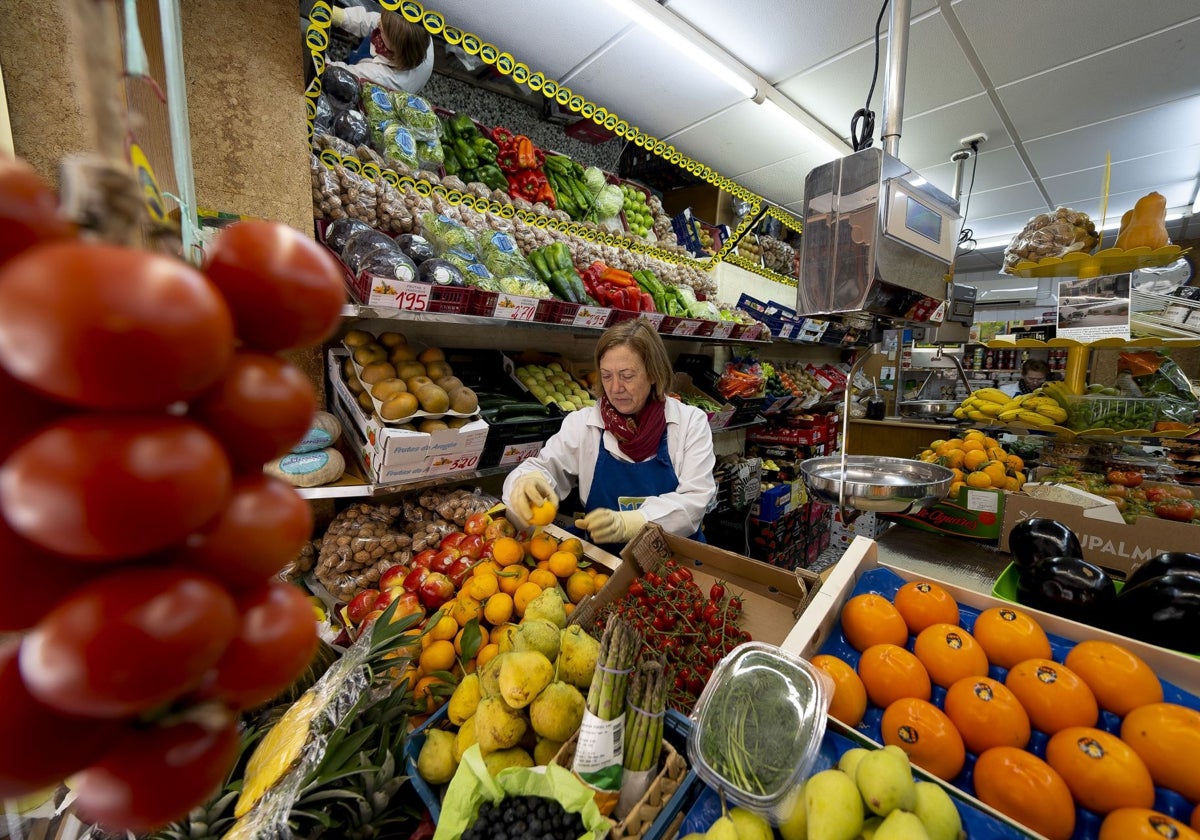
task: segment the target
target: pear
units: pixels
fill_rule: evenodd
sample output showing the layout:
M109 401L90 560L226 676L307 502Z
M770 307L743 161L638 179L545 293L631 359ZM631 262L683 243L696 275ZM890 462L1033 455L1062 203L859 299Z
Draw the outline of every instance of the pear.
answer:
M855 779L858 762L871 751L864 748L852 748L844 753L840 758L837 764L837 769L841 770L847 774L851 779Z
M420 750L417 761L417 770L422 779L433 786L449 782L459 765L454 752L455 735L447 730L431 728L426 734L425 741Z
M873 840L930 840L922 822L915 814L905 810L897 809L888 814L875 832Z
M527 604L524 615L524 621L537 620L543 620L548 621L560 629L565 628L567 621L563 598L557 587L552 587L544 590Z
M477 674L473 673L464 676L450 697L447 714L449 719L454 725L459 726L474 714L481 697L480 679Z
M958 840L962 835L961 817L951 797L939 784L921 781L916 783L916 804L913 811L923 824L931 840Z
M739 840L737 828L736 824L730 816L724 815L716 820L709 828L703 836L705 840Z
M577 732L581 725L586 700L577 688L565 682L555 681L546 686L529 707L531 726L540 736L558 741L565 741Z
M493 777L503 770L512 767L522 767L526 768L534 766L534 761L527 751L519 747L513 747L489 753L483 757L486 768Z
M500 697L489 697L480 701L474 720L474 727L476 739L483 754L516 746L520 741L527 728L526 719L521 713L513 709Z
M560 629L551 622L541 619L526 619L519 627L513 639L513 652L534 651L540 653L552 663L556 660L560 651Z
M477 742L475 730L475 717L473 716L465 721L460 727L455 737L454 753L456 761L461 762L463 753L471 746Z
M591 684L599 654L600 643L587 633L578 625L573 625L561 631L558 663L558 678L581 689L589 689Z
M805 783L801 783L793 804L791 813L777 828L783 840L807 840L807 813L805 803Z
M856 840L861 830L864 818L862 800L857 787L848 775L837 769L831 769L817 773L808 780L804 787L804 805L807 816L807 840Z
M871 751L858 762L855 780L865 802L872 813L885 817L894 810L899 809L911 811L916 804L916 791L907 757L898 758L895 752L885 749Z
M874 837L883 821L883 818L878 816L872 816L864 822L863 830L860 836L861 840L873 840Z
M554 672L553 666L545 656L535 651L515 651L506 654L500 667L499 682L501 698L513 709L522 709L531 704L537 696L552 680Z
M506 654L501 652L488 661L479 671L479 681L481 698L500 696L499 680L500 669Z
M512 650L514 641L518 628L517 624L506 623L500 626L491 636L490 641L496 642L499 654L507 653Z
M729 818L733 820L737 831L738 840L773 840L773 834L771 826L762 816L741 807L735 807L729 813Z
M549 765L562 746L562 742L556 741L543 737L538 739L533 754L535 764L540 766Z

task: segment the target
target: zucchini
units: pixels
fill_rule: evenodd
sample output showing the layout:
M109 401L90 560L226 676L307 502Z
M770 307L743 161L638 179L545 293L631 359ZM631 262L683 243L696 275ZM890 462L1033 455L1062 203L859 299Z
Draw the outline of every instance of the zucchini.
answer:
M532 416L537 416L543 419L555 415L551 409L537 402L515 402L498 408L495 415L502 418L525 415Z

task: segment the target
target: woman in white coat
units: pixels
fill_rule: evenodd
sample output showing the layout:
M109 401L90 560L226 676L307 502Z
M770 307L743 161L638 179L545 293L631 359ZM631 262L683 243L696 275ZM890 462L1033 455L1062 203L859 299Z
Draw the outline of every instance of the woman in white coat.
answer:
M431 77L434 61L434 51L431 35L421 24L409 22L395 11L370 12L360 7L336 8L332 10L331 21L337 27L368 40L350 55L346 63L334 62L330 64L346 67L360 79L391 89L418 94Z

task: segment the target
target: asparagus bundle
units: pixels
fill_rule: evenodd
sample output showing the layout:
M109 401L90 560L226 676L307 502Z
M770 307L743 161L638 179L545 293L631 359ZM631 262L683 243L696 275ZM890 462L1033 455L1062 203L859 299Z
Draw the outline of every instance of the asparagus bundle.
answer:
M627 701L626 731L623 767L628 772L650 771L657 768L662 746L665 711L668 693L673 678L664 653L654 657L647 657L640 660L632 676Z
M608 620L601 640L600 651L587 698L587 710L604 721L613 720L624 713L630 672L642 642L640 635L631 624L614 614Z

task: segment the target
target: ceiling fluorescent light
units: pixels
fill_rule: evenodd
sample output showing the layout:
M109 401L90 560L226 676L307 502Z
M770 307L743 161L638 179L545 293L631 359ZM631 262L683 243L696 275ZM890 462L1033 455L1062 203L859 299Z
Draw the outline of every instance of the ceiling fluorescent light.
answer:
M637 0L606 0L611 6L635 23L649 30L654 36L692 58L747 98L752 99L758 95L757 87L728 64L729 60L721 49L691 27L684 21L670 12L662 9L656 2L653 11Z
M824 151L827 156L826 160L832 160L848 154L846 150L835 146L822 137L808 125L803 116L804 112L797 106L789 101L790 107L779 103L773 96L768 95L761 104L793 120L805 136L806 142L820 150Z

